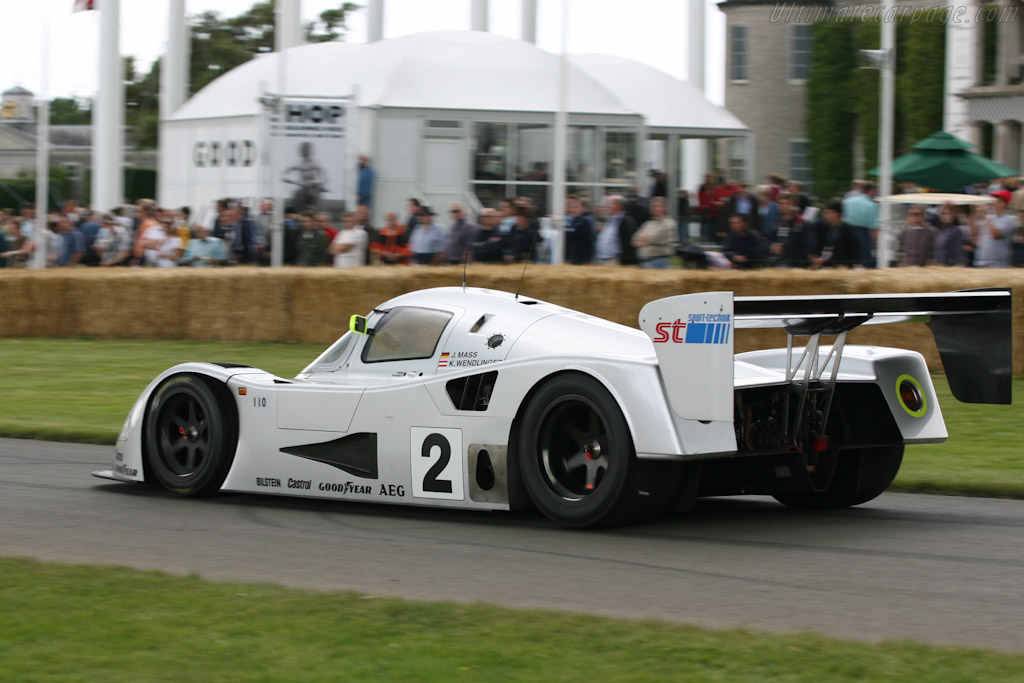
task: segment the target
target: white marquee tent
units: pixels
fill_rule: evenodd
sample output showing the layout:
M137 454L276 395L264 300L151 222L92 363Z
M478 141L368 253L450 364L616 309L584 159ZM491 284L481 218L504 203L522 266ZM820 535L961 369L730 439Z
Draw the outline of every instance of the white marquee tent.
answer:
M373 204L374 219L379 223L385 210L402 210L406 197L417 196L436 206L452 201L491 203L496 197L527 194L544 206L549 198L552 130L558 99L559 57L530 43L478 31L439 31L364 44L334 42L304 45L286 50L283 95L303 97L354 97L360 114L350 121L348 166L354 170L357 153L371 155L377 175ZM644 155L649 137L666 142L666 170L674 180L678 166L679 139L691 138L749 137L751 132L729 112L708 102L694 86L643 64L607 55L572 55L569 62L569 189L595 197L643 179ZM265 192L270 152L263 140L261 95L278 91L279 52L257 58L223 75L189 100L163 123L159 202L169 205L189 205L201 211L218 197L254 198ZM348 197L354 197L354 173L348 173ZM220 158L210 158L211 147L222 151Z

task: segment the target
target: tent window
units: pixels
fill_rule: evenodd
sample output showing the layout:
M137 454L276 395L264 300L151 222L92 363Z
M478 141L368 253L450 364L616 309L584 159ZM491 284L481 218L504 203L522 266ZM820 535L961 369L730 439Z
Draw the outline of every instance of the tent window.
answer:
M508 137L508 124L502 123L478 123L474 123L473 138L473 180L507 180L507 173L509 142Z
M634 129L610 129L605 130L605 155L604 182L615 184L628 184L636 182L637 174L636 169L637 135Z
M437 128L456 129L462 127L462 122L457 120L428 120L427 126L431 128Z
M518 124L516 128L516 180L540 182L545 182L549 179L548 174L551 153L553 145L551 127L546 124Z
M568 131L566 179L570 182L595 182L597 178L596 164L597 160L597 128L593 126L569 126Z

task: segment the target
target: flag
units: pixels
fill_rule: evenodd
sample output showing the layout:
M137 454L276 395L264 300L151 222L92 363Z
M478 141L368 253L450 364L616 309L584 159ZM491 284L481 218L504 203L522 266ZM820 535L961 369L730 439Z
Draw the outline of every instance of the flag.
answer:
M96 0L75 0L73 12L87 11L96 9Z

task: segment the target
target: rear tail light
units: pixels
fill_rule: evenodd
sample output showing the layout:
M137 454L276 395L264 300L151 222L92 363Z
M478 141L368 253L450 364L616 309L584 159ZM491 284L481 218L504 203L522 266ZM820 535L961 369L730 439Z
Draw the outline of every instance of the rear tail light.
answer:
M908 375L901 375L897 381L897 392L900 403L910 416L919 417L923 416L926 411L927 403L923 390L919 382L914 378Z

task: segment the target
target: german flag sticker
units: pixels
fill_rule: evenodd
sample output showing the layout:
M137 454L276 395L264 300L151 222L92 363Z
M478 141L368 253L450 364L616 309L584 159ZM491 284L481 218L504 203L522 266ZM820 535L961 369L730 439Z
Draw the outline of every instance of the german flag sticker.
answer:
M441 354L439 362L438 367L448 367L448 362L450 355L447 351Z

